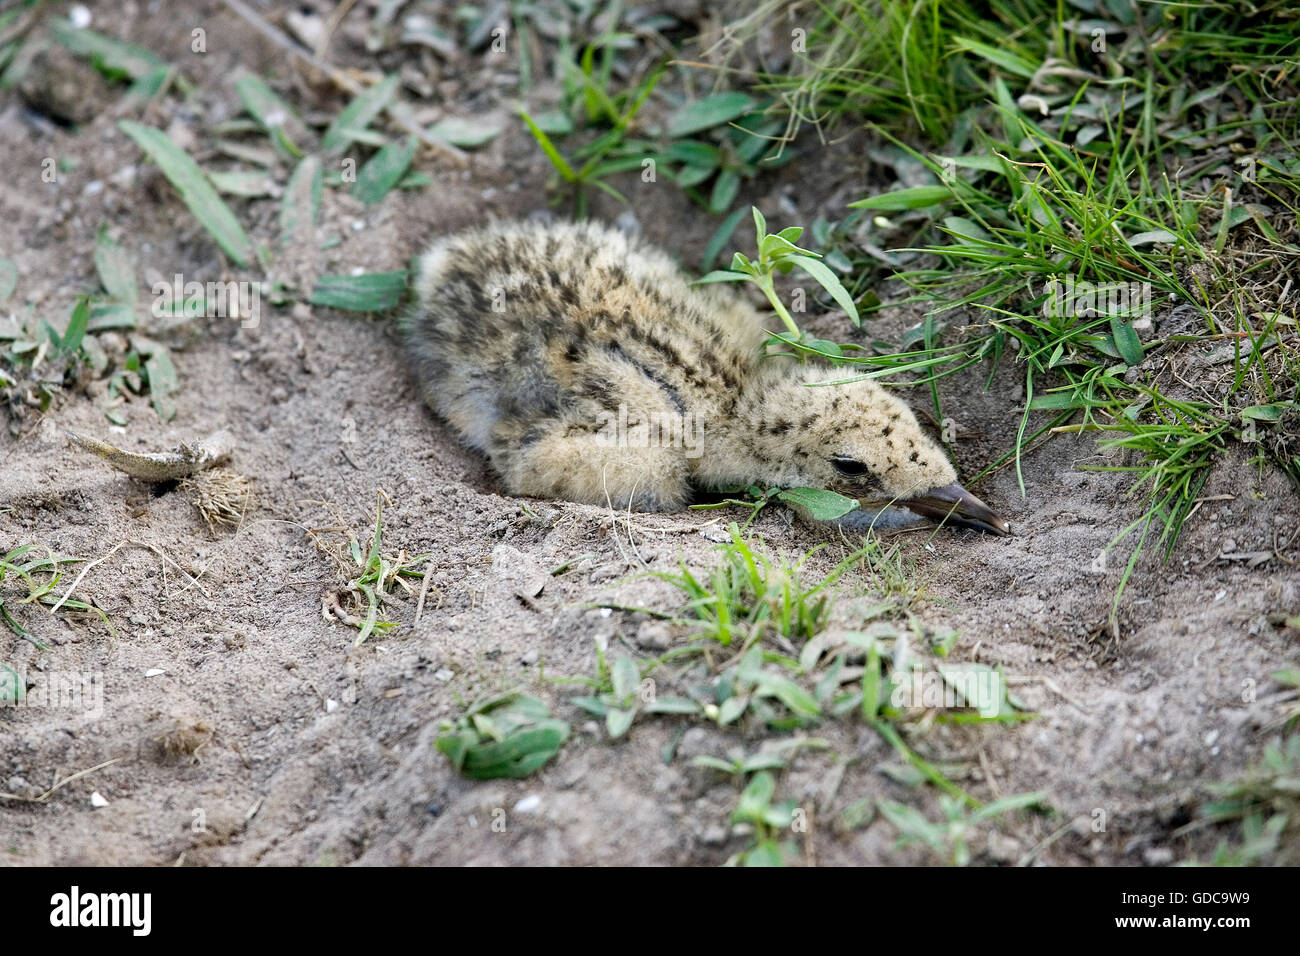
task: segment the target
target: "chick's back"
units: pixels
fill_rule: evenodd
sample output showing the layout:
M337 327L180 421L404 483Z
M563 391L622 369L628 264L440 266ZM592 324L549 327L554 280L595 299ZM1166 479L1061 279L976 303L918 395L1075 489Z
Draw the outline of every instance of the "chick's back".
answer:
M436 240L421 257L415 287L417 304L402 322L407 349L426 401L461 432L468 443L496 459L535 440L540 433L559 424L577 430L594 427L602 413L616 412L621 404L639 410L726 416L757 362L764 333L758 314L728 291L713 286L692 287L672 260L659 250L616 229L589 223L498 223Z

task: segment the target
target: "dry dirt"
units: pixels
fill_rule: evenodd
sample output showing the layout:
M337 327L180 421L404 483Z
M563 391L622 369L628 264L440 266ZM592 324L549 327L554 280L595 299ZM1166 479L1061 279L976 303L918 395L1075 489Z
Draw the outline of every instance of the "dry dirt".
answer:
M118 639L95 617L20 607L20 618L48 650L0 631L0 659L24 671L35 692L56 673L92 674L104 693L102 717L37 706L0 709L0 792L29 798L89 767L42 802L0 799L0 860L14 864L719 864L747 844L726 825L739 788L690 766L690 756L754 750L774 735L669 717L643 718L616 744L565 699L576 691L549 678L593 673L597 641L634 649L661 631L638 614L585 607L595 602L678 610L681 598L663 582L631 576L642 567L712 566L719 513L690 512L626 521L601 508L503 497L487 468L418 402L390 322L300 306L266 310L257 329L207 319L176 356L181 384L174 421L162 424L142 398L128 405L129 428L112 432L94 395L70 394L0 437L0 553L28 541L92 560L127 542L87 573L77 589L107 613ZM1219 834L1176 835L1205 783L1233 775L1258 757L1279 693L1267 675L1297 658L1296 634L1268 620L1300 609L1295 492L1282 475L1253 467L1243 451L1215 471L1169 563L1152 547L1137 566L1112 629L1107 620L1132 539L1098 566L1098 553L1143 510L1125 475L1085 469L1120 462L1088 437L1059 436L1023 457L1024 495L1010 466L975 487L1017 530L1009 539L951 530L898 537L914 578L927 586L913 613L961 632L952 658L1003 666L1018 700L1040 718L1017 726L933 727L908 739L980 798L1045 789L1056 814L1013 817L974 843L979 862L1158 864L1208 854ZM94 234L102 221L136 258L146 289L156 277L221 278L216 248L116 124L116 95L87 70L86 91L104 106L78 131L33 126L14 93L0 101L1 253L20 266L19 298L52 317L68 315L76 294L94 287ZM431 236L491 217L545 212L547 166L515 122L464 169L426 154L416 161L435 183L366 209L338 190L327 190L317 240L342 237L329 251L295 251L311 272L398 269ZM880 772L899 758L861 721L842 717L815 729L832 747L801 754L781 777L778 794L798 800L815 821L799 852L821 865L933 862L880 819L856 831L835 824L843 808L865 797L902 800L937 818L936 798ZM181 492L156 493L68 446L65 429L103 436L133 450L162 449L221 427L238 436L234 466L256 483L257 506L237 532L212 535ZM477 783L460 778L433 745L440 724L483 695L526 687L575 728L560 756L529 780ZM322 596L340 584L338 564L313 539L338 547L344 524L364 539L382 488L387 547L432 555L433 590L418 626L411 598L389 609L400 626L354 650L355 630L322 616ZM218 4L198 4L196 16L220 42L183 66L200 91L190 105L170 99L144 121L193 131L238 111L228 79L236 63L280 79L279 56ZM1013 442L1023 401L1020 371L1008 360L986 390L987 368L946 382L944 398L959 424L959 470L971 476ZM760 179L741 195L784 223L811 220L835 196L865 190L872 174L861 151L844 145ZM715 224L669 185L633 181L633 211L642 231L694 267ZM801 525L773 507L752 528L773 549L796 554L829 541L808 568L818 578L849 548L835 531ZM129 2L104 29L155 49L178 49L190 26ZM856 630L871 599L871 577L859 568L842 579L833 628ZM506 97L465 78L447 112L506 114ZM277 202L262 200L236 205L255 238L274 237ZM38 179L45 156L71 161L56 185ZM518 582L545 577L545 590L527 604L516 596ZM1258 568L1219 553L1278 550ZM909 315L885 315L871 334L903 326ZM587 554L573 569L552 578L547 571ZM674 646L688 640L686 627L670 627Z

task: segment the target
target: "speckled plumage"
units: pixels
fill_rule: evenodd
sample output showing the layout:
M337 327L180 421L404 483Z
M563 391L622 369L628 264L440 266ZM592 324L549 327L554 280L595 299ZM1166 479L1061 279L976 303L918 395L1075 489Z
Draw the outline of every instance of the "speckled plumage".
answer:
M415 285L417 304L403 320L405 341L424 397L471 445L485 453L511 493L651 510L677 509L689 500L693 486L823 487L868 499L906 499L952 484L957 476L940 447L923 434L909 408L873 381L828 387L807 387L845 377L842 370L762 356L764 325L760 315L725 286L692 286L667 254L620 231L591 222L550 224L501 223L436 240L421 258Z

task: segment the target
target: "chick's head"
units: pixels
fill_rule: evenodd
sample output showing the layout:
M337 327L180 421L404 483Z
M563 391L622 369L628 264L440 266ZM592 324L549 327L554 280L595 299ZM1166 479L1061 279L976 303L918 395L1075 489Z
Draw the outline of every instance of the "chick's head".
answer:
M767 374L754 396L754 406L747 417L752 429L751 439L758 457L772 465L770 474L758 476L778 486L822 487L859 498L865 495L904 499L953 483L957 476L942 448L923 433L913 413L905 404L874 381L864 380L840 385L830 384L852 376L844 371L807 366L785 374Z
M832 385L853 376L843 370L812 366L795 369L764 370L758 388L751 392L747 440L757 464L754 478L775 487L811 487L828 489L859 500L865 510L900 505L927 518L946 519L1000 534L1008 534L1010 525L957 483L957 474L942 448L923 432L910 408L871 379Z

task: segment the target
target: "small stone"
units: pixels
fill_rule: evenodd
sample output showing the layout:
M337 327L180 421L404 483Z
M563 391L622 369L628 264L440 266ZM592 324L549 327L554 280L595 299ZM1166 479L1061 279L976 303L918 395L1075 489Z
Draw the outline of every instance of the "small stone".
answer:
M637 632L635 639L638 646L644 649L656 651L662 651L668 649L672 642L672 630L666 622L658 620L652 620L642 623Z
M536 794L529 794L518 801L514 807L514 811L518 813L525 814L532 813L541 805L542 799L540 795Z
M530 649L523 654L520 659L520 663L525 666L530 666L536 664L539 658L539 652L535 649Z
M1172 863L1175 857L1173 850L1167 847L1149 847L1143 853L1144 862L1148 865L1153 866L1166 866Z
M93 808L101 808L109 806L109 801L97 791L93 791L90 798L90 801Z
M715 824L705 829L699 838L704 845L714 846L722 845L726 842L729 836L728 828L719 824Z
M453 671L447 668L441 668L434 673L434 678L444 683L450 681L455 675Z
M989 834L987 845L987 851L990 857L997 862L1010 863L1018 860L1022 853L1021 844L1013 837L994 831Z

